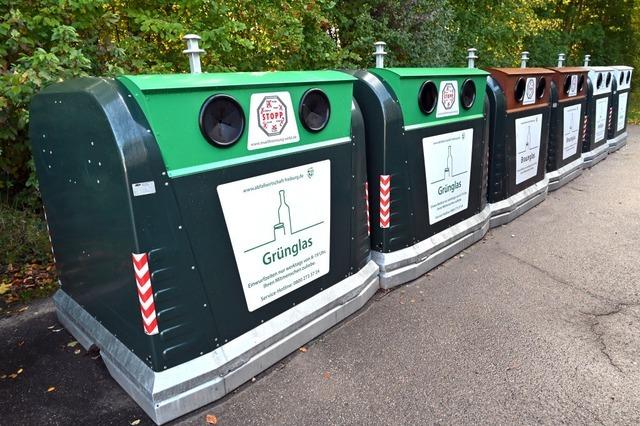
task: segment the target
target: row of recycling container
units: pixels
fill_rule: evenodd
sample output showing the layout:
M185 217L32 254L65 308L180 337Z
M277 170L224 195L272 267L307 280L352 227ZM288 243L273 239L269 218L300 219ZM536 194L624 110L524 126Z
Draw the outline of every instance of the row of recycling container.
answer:
M123 76L115 79L82 78L51 85L34 98L31 107L30 135L61 286L54 298L60 320L85 348L96 344L110 373L154 421L161 424L221 397L360 308L380 288L390 288L416 278L483 237L490 227L503 225L542 201L549 190L558 188L626 142L626 116L632 67L566 67L526 68L526 54L520 68L474 68L475 52L470 48L469 68L373 68L368 70Z

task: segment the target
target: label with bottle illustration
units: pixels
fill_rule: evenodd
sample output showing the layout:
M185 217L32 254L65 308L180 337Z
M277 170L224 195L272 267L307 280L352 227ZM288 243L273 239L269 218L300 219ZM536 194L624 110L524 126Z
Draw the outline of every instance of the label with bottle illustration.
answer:
M606 132L608 105L608 96L600 99L596 100L596 107L594 124L595 126L595 139L594 143L597 143L601 141L605 138Z
M536 176L538 170L541 138L542 114L538 114L531 116L523 117L515 120L515 136L516 142L515 169L516 173L515 175L516 185Z
M217 188L248 308L251 312L328 273L330 265L330 209L331 199L330 160L317 162L245 179L220 185Z
M624 128L626 119L627 104L628 98L628 92L619 94L618 100L618 113L617 118L616 133Z
M473 128L422 138L426 181L429 223L433 224L464 210L468 207L473 141Z
M578 145L580 127L582 122L581 117L581 104L577 104L571 106L565 107L563 111L563 150L562 159L564 160L569 157L576 154Z

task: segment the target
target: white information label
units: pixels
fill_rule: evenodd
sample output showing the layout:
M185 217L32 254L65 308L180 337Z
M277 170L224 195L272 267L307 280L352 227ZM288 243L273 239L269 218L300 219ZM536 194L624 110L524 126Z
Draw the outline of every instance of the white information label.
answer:
M578 80L578 75L571 75L570 86L569 92L568 95L570 97L576 96L577 92Z
M608 97L604 97L596 101L596 108L594 124L595 126L595 143L597 143L604 139L606 134L607 115L608 105Z
M564 160L572 155L576 154L578 145L581 121L581 104L577 104L571 106L565 107L563 111L563 150L562 159Z
M616 131L620 131L624 128L626 119L627 104L628 98L628 92L619 94L618 102L618 109L617 122Z
M539 155L541 138L542 114L535 115L521 118L515 120L516 152L516 185L533 177L537 174L539 159Z
M322 161L220 185L217 190L221 203L249 312L253 311L328 273L330 266L330 239L331 167L329 159Z
M424 138L422 142L423 146L428 203L429 223L433 224L467 208L468 206L472 151L473 145L473 129L462 130Z
M250 102L248 140L247 149L253 150L271 147L286 144L298 142L300 139L296 119L296 114L293 108L291 98L289 92L276 92L272 93L266 93L252 94Z
M156 190L154 181L146 181L144 182L132 183L132 190L134 197L146 195L151 194L155 194Z
M532 77L526 79L525 93L523 99L523 105L527 105L535 103L536 93L536 79Z
M437 118L444 117L459 115L459 102L458 83L455 79L450 81L440 81L439 100L437 107L436 116Z

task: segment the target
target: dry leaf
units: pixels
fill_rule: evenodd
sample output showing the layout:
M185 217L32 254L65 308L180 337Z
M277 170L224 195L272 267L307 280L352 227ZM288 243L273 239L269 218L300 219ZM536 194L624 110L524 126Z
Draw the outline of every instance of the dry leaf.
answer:
M7 377L7 375L5 374L3 375L2 376L1 374L0 379L6 379Z
M2 295L6 293L10 290L11 286L8 284L0 284L0 295Z
M11 375L10 373L8 377L12 378L13 379L17 378L17 374L13 373Z
M309 350L305 347L300 347L299 350L301 352L305 353Z
M22 312L27 310L27 309L30 307L26 306L21 308L17 311L19 312Z
M206 420L207 424L216 425L218 422L218 420L216 416L212 414L207 414L206 416Z
M81 351L80 349L76 349L74 352L74 354L78 355L79 353L80 355Z
M133 421L129 424L133 426L140 424L139 423L142 421L139 419L137 419Z
M55 328L55 325L50 325L52 326L47 327L49 330L50 328L50 330Z
M331 375L329 372L325 371L323 374L323 378L326 380L330 379Z
M68 343L67 342L67 347L71 347L71 348L75 347L78 343L77 341L72 341Z
M23 368L20 368L16 373L16 374L20 374L24 371Z
M52 386L53 387L49 387L47 390L48 393L52 392L56 390L56 388Z

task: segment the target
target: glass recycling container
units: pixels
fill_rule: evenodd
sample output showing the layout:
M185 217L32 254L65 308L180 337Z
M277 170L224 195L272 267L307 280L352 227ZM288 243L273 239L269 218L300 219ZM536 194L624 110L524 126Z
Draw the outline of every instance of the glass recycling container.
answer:
M588 69L580 67L569 67L559 66L551 69L554 73L551 77L551 102L550 129L546 169L549 182L549 190L557 189L581 174L583 169L582 150L582 143L584 131L584 115L586 107L587 77Z
M626 144L627 138L627 110L631 88L631 83L633 68L628 66L613 66L614 73L611 102L611 112L608 125L607 143L609 152L613 152Z
M372 219L371 232L372 259L380 266L380 283L382 288L389 288L413 280L483 237L488 229L489 210L486 204L487 147L485 91L487 72L474 68L373 68L351 72L359 79L355 82L354 95L362 109L365 123L370 214Z
M509 222L544 200L547 194L549 181L545 174L551 108L550 85L555 72L545 68L527 68L524 60L521 68L485 68L490 74L487 86L487 91L490 107L490 117L488 198L491 208L491 227L498 226Z
M587 110L584 118L585 122L585 126L587 130L583 138L583 168L589 168L606 158L609 150L609 146L607 142L607 136L608 124L613 113L611 106L611 97L614 73L613 68L607 67L588 67L588 59L585 59L585 66L589 68L588 77L587 102Z
M121 76L115 79L85 77L51 85L36 96L31 105L30 135L61 286L54 299L59 319L86 349L96 344L111 375L158 425L220 398L361 307L378 290L378 266L370 259L366 204L366 169L363 118L352 96L355 78L339 71L284 72Z

